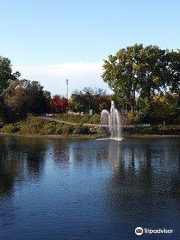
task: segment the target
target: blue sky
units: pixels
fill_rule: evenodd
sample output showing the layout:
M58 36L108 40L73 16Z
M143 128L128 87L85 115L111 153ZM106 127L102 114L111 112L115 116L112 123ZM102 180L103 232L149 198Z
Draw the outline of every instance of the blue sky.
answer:
M110 54L114 54L121 48L138 43L143 43L144 45L155 44L163 48L175 49L180 48L180 1L178 0L109 0L8 0L0 0L0 55L10 58L12 62L14 71L19 70L24 78L35 80L39 80L42 85L53 93L65 94L65 79L69 78L71 92L75 89L86 86L97 87L108 89L106 85L102 80L100 76L102 72L102 61Z

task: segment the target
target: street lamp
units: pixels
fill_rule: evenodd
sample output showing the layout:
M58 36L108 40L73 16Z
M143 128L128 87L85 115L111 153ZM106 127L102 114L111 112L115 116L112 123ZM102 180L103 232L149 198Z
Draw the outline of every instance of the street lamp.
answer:
M67 91L67 101L68 99L68 87L69 81L70 80L66 79Z

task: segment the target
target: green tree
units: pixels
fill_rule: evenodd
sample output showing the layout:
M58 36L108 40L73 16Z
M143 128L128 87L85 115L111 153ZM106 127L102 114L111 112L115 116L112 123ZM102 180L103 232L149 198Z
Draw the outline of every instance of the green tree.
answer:
M139 69L140 53L143 48L142 44L139 45L137 44L131 47L127 47L126 49L122 49L117 52L115 56L110 55L108 59L104 61L104 66L103 64L104 72L102 76L102 77L105 82L108 83L109 86L114 92L119 101L130 105L131 106L131 110L134 111L136 94L139 88Z
M27 113L37 113L37 114L41 113L46 112L47 108L47 103L45 95L44 97L43 87L36 81L31 81L27 80L23 79L25 80L18 80L11 82L8 88L7 89L5 96L5 102L10 109L19 117L23 117L27 115Z
M139 90L139 94L142 99L146 98L150 101L155 94L158 93L162 92L165 88L166 87L167 69L166 70L167 62L166 52L165 50L161 50L160 48L156 46L151 45L142 49L140 53L139 60L139 64L137 65L137 69L139 80L139 86L140 86Z
M179 94L180 92L180 50L176 51L172 51L167 53L167 61L168 61L167 65L168 75L166 83L167 87L168 85L169 90L172 94L177 93Z
M20 77L20 73L18 72L12 73L12 69L11 62L8 58L3 58L5 57L0 56L0 96L4 95L5 92L10 83L15 80L19 78Z
M167 71L166 68L167 64L166 51L159 48L160 47L150 45L144 48L142 44L136 44L133 46L127 47L126 49L122 49L117 52L115 56L110 55L108 59L104 61L104 72L102 76L103 79L109 86L114 92L119 101L130 105L133 112L136 105L136 99L140 97L142 99L146 98L150 101L155 93L161 91L166 84Z
M94 89L87 87L80 91L75 91L74 94L73 92L69 101L69 109L75 112L83 112L88 113L91 108L94 112L98 113L104 108L109 109L110 107L110 96L108 96L104 90L100 89Z

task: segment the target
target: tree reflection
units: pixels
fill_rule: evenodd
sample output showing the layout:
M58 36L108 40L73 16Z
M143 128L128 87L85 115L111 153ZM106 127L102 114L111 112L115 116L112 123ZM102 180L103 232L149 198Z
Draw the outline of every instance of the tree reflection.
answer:
M127 139L119 143L112 142L109 146L109 159L112 166L112 176L107 187L107 202L113 211L127 217L130 216L135 221L142 219L143 212L146 211L155 217L160 208L166 205L162 206L164 199L175 198L180 202L180 173L179 169L180 161L180 150L178 141L171 142L164 140L164 142L160 141L132 140Z
M47 146L46 142L41 139L35 139L37 140L31 139L21 138L5 137L1 137L0 140L0 195L7 194L5 195L12 194L15 183L21 184L25 180L36 179L40 178L43 172L44 163L44 159L46 151Z
M47 148L47 141L46 141L43 139L38 138L36 139L26 139L26 140L23 145L23 151L25 152L26 158L27 167L27 171L30 177L31 178L40 179L42 176L44 168L45 160L45 156Z
M69 147L69 143L67 139L60 142L59 141L54 139L51 145L50 150L50 154L52 154L54 162L57 167L62 169L63 168L68 168L70 163L69 164L70 158Z
M102 143L101 141L89 140L84 141L80 140L81 141L75 141L70 143L70 154L73 158L74 162L78 164L78 162L87 161L88 163L93 165L95 160L97 162L101 161L101 162L109 160L107 159L108 153L108 149L106 145L104 146L100 143ZM89 161L92 160L91 162Z
M180 166L180 152L179 145L172 145L168 147L166 144L161 147L155 143L149 142L142 143L140 140L136 142L132 141L125 142L121 144L113 143L109 145L109 158L114 171L113 179L117 180L117 179L121 180L119 184L127 184L131 182L133 183L134 187L139 186L143 187L144 185L146 191L150 191L156 190L157 192L162 190L162 189L166 192L180 177L179 175L180 171L179 164Z
M18 156L17 151L13 152L12 153L12 148L9 146L7 138L4 138L4 137L0 139L0 194L10 194L12 189L13 189L15 179L22 169L21 168L21 163L20 165L21 160L21 156Z

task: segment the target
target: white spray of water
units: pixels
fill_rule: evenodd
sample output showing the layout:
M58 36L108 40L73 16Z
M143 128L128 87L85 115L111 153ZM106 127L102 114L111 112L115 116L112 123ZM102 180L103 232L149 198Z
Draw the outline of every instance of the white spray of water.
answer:
M100 118L100 124L103 125L109 125L110 137L110 138L118 141L122 140L121 130L122 128L121 123L120 114L116 108L115 107L114 101L111 101L111 108L109 113L107 110L102 110Z

